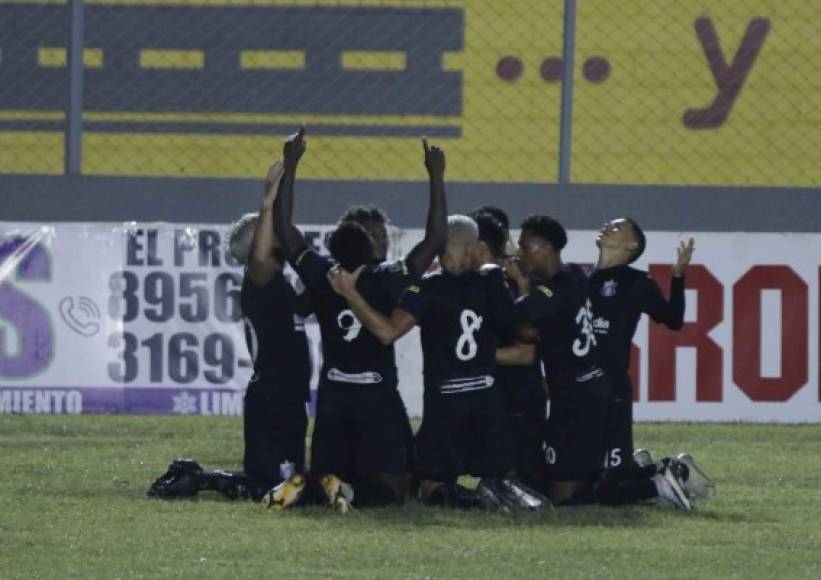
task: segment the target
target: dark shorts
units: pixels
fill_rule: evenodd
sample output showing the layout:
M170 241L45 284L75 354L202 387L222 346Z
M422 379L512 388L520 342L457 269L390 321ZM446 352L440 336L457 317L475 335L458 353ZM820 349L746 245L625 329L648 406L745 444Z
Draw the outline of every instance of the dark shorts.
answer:
M607 377L614 385L614 394L609 406L607 425L607 450L606 455L607 467L617 469L628 467L632 467L634 447L633 442L633 416L632 385L628 375L617 378Z
M416 437L417 471L420 477L436 481L448 481L465 474L477 476L502 476L513 467L508 419L506 414L503 393L496 387L463 393L443 394L433 387L425 389L423 422Z
M604 458L607 445L606 434L610 395L609 385L605 376L585 382L558 386L553 392L550 410L545 432L545 457L547 477L555 481L575 481L588 479L599 473L604 467ZM564 394L556 396L557 391Z
M407 473L411 471L412 446L413 434L404 404L395 385L343 385L326 383L319 386L314 433L312 438L311 471L317 474L332 473L348 480L381 473Z
M299 388L269 380L257 380L250 382L244 398L244 415L243 419L245 447L244 456L244 472L262 486L272 487L290 475L290 471L303 472L305 463L306 435L308 421L305 401Z
M541 378L537 381L529 380L515 384L507 382L504 386L506 408L511 434L514 468L523 482L532 485L539 485L544 471L544 455L543 450L546 419L546 397Z

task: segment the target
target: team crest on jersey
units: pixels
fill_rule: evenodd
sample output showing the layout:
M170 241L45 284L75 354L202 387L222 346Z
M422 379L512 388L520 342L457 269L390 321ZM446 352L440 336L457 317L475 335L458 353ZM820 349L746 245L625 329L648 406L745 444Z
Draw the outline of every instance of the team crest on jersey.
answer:
M616 295L618 284L613 278L604 282L601 291L601 295L605 297L611 297Z

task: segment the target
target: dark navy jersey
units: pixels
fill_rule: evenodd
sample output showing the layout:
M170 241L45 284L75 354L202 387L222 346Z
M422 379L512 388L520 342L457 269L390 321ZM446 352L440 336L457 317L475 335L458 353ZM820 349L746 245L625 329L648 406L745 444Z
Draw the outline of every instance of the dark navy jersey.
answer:
M496 267L477 272L470 272L457 275L441 270L425 276L415 285L408 287L398 306L412 315L420 327L426 385L438 388L443 393L455 393L491 387L495 382L496 350L500 328L514 319L513 300L504 280L501 268Z
M246 272L241 288L240 301L245 327L246 344L253 360L255 375L261 379L270 379L300 390L306 401L309 396L310 360L304 322L297 314L298 295L280 270L265 286L254 286Z
M508 401L528 400L532 399L532 393L543 393L542 378L541 361L537 359L532 365L500 365L497 369L497 380L502 385ZM514 325L509 325L500 329L499 340L499 346L504 347L513 345L518 342L518 334ZM518 293L515 289L515 283L509 282L511 299L514 300L518 297Z
M591 303L588 294L587 279L581 268L573 264L568 264L550 280L533 280L530 293L516 300L517 318L531 323L537 328L539 336L539 350L545 373L552 394L559 394L572 383L581 383L603 374L597 364L596 337L593 331Z
M311 295L311 305L319 323L322 341L323 364L320 379L324 383L369 384L387 384L396 385L397 379L394 349L392 345L383 345L356 317L345 299L334 291L326 277L327 272L335 265L334 260L318 255L315 251L307 250L292 264ZM390 315L402 292L413 280L403 261L391 263L384 263L371 270L362 273L357 282L357 289L371 306L383 315Z
M669 303L664 297L657 283L645 272L625 265L590 271L590 295L593 308L593 326L599 349L599 361L609 374L625 374L629 371L631 342L641 314L646 313L655 321L664 324L672 329L680 329L683 323L685 304L683 277L672 277Z

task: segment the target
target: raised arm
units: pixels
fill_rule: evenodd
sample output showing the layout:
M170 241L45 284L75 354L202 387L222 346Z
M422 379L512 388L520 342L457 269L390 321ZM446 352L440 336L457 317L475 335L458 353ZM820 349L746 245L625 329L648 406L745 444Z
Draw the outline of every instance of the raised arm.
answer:
M426 139L422 139L425 157L424 162L428 172L430 197L425 234L424 238L411 251L406 258L406 262L417 277L425 273L435 257L443 250L446 243L447 233L447 210L444 183L445 163L445 153L437 146L429 147Z
M385 345L391 344L409 331L415 325L416 321L409 313L400 308L394 309L390 317L386 317L371 307L356 288L356 282L365 266L360 266L354 273L350 273L339 267L334 268L328 272L327 277L333 290L345 298L355 315L364 326Z
M282 264L276 257L273 251L275 244L275 240L273 228L273 206L277 195L279 184L283 171L283 162L279 160L270 166L266 176L265 187L265 193L254 232L248 265L248 274L252 283L257 286L265 286L271 279L275 273L281 270Z
M670 284L670 301L665 300L657 284L652 280L648 279L643 298L643 310L655 321L663 324L672 330L680 330L683 326L685 307L685 276L686 270L691 260L694 249L694 241L691 237L687 243L681 242L677 251L677 260L672 270L672 276Z
M294 225L292 220L295 174L300 159L306 148L306 144L304 140L305 128L300 126L299 131L287 139L283 148L283 173L273 207L273 228L288 260L293 263L308 247L301 233Z

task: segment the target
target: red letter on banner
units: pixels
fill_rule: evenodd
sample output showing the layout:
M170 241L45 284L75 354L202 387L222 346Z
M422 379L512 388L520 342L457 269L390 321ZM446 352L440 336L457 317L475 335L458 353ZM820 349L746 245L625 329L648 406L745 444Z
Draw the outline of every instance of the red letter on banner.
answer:
M687 269L686 288L698 291L698 308L696 322L685 323L681 331L671 331L662 325L651 322L649 330L649 368L648 401L674 401L676 397L676 347L696 347L696 401L722 401L722 348L707 334L723 320L723 286L703 265L693 265ZM672 267L668 265L651 265L649 271L661 288L669 288Z
M754 401L787 401L806 384L808 377L808 285L788 266L753 266L735 285L733 291L733 378L738 387ZM781 290L781 376L777 378L765 378L761 376L761 333L768 330L762 328L762 307L761 294L764 289Z

